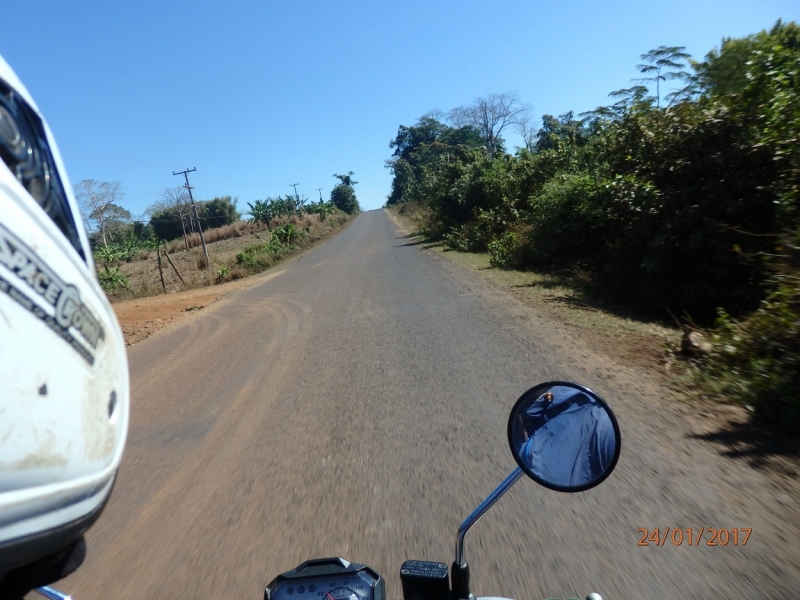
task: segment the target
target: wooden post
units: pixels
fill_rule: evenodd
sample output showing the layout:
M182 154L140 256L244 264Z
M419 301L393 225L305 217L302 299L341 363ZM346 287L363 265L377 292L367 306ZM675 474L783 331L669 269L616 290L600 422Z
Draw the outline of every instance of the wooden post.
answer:
M181 282L181 283L185 285L185 283L177 269L169 256L168 252L164 249L164 253L167 259L177 275Z
M158 261L158 265L162 287L164 291L165 295L167 293L165 284L164 279L162 267L161 250L160 246L157 252Z

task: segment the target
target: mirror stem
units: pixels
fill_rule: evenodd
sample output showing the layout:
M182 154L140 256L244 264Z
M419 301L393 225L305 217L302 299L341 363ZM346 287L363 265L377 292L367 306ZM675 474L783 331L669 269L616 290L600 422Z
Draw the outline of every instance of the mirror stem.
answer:
M467 532L496 501L510 489L523 474L521 468L517 467L462 523L458 529L455 553L455 563L460 566L466 566L466 561L464 557L464 539Z
M71 600L71 597L58 591L58 590L45 586L33 590L40 595L51 600Z

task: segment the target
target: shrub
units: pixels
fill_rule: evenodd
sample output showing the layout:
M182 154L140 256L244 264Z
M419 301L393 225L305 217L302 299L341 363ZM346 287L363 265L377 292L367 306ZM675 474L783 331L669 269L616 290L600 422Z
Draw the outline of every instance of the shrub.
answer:
M509 232L502 237L488 244L488 249L490 256L489 264L493 267L511 268L517 265L518 261L519 242L518 237L514 232Z
M284 245L277 237L273 237L269 242L249 245L236 255L236 262L240 265L249 269L263 269L268 268L274 264L275 260L280 258L285 254L291 251L293 247Z
M528 221L531 227L527 242L527 261L533 266L553 270L572 266L577 263L597 261L608 240L610 214L608 210L609 198L605 184L588 175L562 175L545 184L542 192L530 200L530 210Z
M247 203L250 208L248 212L251 218L250 222L268 225L273 221L281 217L291 217L295 216L300 217L305 212L309 212L310 207L305 205L308 200L304 197L287 195L284 197L268 198L265 200L255 200L254 203Z
M105 291L113 291L121 287L127 287L129 282L128 278L120 272L120 266L116 267L113 271L108 268L108 265L104 265L104 270L98 272L98 278L102 286Z
M273 236L282 244L286 246L290 246L305 234L303 231L297 229L294 224L290 222L276 228L272 232Z
M712 337L714 348L701 367L698 377L701 385L713 392L753 408L757 414L788 429L800 432L800 287L797 276L784 279L755 312L738 323L721 310Z

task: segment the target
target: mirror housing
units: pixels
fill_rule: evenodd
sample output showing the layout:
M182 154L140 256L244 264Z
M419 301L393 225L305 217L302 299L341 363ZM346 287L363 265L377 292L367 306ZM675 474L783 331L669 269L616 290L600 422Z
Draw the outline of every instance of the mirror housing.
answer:
M508 438L511 452L522 471L538 483L550 489L563 492L578 492L592 488L606 479L616 465L621 449L621 435L615 416L605 401L591 389L569 382L555 381L540 384L527 391L519 398L511 412L508 427Z

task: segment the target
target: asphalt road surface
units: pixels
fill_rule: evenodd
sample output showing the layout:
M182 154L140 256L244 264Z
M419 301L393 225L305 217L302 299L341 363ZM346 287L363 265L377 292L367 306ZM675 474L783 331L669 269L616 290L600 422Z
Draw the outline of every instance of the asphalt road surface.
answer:
M616 411L624 439L618 469L597 489L570 495L543 489L525 477L469 532L466 547L475 594L529 599L583 597L595 590L606 598L800 598L800 572L797 500L756 469L691 434L676 406L662 397L655 379L595 354L568 330L402 235L384 210L363 213L333 239L282 265L270 280L234 295L130 348L132 420L128 444L111 503L88 536L89 557L81 570L57 586L77 599L262 598L264 585L276 575L314 557L339 556L370 565L386 577L388 598L401 598L398 569L406 558L451 562L458 523L516 466L505 441L508 412L521 393L540 381L568 378L596 389ZM638 546L640 528L752 528L747 545L691 546Z

